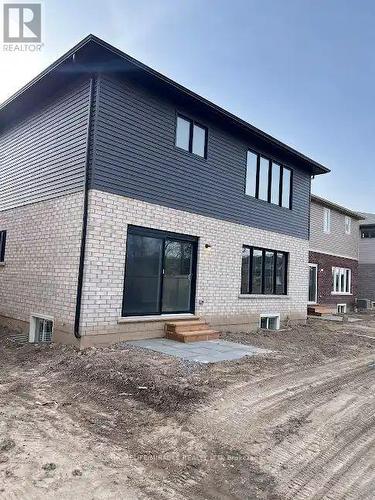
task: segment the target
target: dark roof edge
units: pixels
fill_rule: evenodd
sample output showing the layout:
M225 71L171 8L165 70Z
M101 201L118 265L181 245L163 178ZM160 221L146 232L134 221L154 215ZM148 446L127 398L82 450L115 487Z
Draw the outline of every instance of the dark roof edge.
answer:
M287 151L309 165L314 176L330 172L330 169L311 159L298 151L252 125L233 114L183 86L121 51L110 44L92 34L90 34L82 40L33 79L0 105L0 113L4 108L37 83L61 64L72 56L76 52L89 43L93 42L99 45L123 59L127 61L156 78L172 86L179 91L207 106L217 113L229 120L273 145L278 147Z
M357 220L363 220L364 218L360 213L356 212L353 211L331 201L313 194L311 196L311 201L319 204L333 209L339 212L349 216Z

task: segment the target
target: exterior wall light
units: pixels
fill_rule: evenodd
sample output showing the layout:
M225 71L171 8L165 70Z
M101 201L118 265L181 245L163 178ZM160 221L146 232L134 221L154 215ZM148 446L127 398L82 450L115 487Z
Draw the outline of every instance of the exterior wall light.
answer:
M209 251L211 251L212 247L211 245L206 243L205 245L205 249Z

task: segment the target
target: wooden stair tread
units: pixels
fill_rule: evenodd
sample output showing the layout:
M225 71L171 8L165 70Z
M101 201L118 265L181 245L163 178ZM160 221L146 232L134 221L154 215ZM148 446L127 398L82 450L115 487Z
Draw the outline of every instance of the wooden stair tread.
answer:
M203 335L217 334L220 333L214 330L210 329L211 330L203 330L180 332L173 333L177 335L185 337L186 336L191 336L191 337ZM168 334L170 333L169 331Z
M166 322L166 326L190 326L206 324L206 322L202 320L197 320L186 320L176 321Z

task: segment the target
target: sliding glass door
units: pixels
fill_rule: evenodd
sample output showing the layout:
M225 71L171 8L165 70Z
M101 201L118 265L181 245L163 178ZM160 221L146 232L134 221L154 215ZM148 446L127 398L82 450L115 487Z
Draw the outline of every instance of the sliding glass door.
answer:
M196 253L197 238L131 226L128 232L123 309L123 315L149 315L167 313L194 312Z

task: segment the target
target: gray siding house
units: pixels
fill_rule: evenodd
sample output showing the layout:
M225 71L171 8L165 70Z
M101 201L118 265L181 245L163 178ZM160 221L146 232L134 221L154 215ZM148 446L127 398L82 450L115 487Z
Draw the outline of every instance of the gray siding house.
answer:
M375 305L375 214L366 213L362 213L363 220L361 221L360 230L359 257L359 298L371 300L373 308Z
M268 325L270 320L297 322L306 320L308 250L311 176L327 173L328 169L95 37L91 34L2 105L0 113L0 318L30 336L30 340L49 339L86 346L126 339L163 336L165 322L200 317L218 329L250 329Z
M312 194L311 201L310 229L309 278L309 309L311 313L327 312L344 313L354 308L358 292L358 267L359 245L359 221L363 219L361 215L331 201Z

